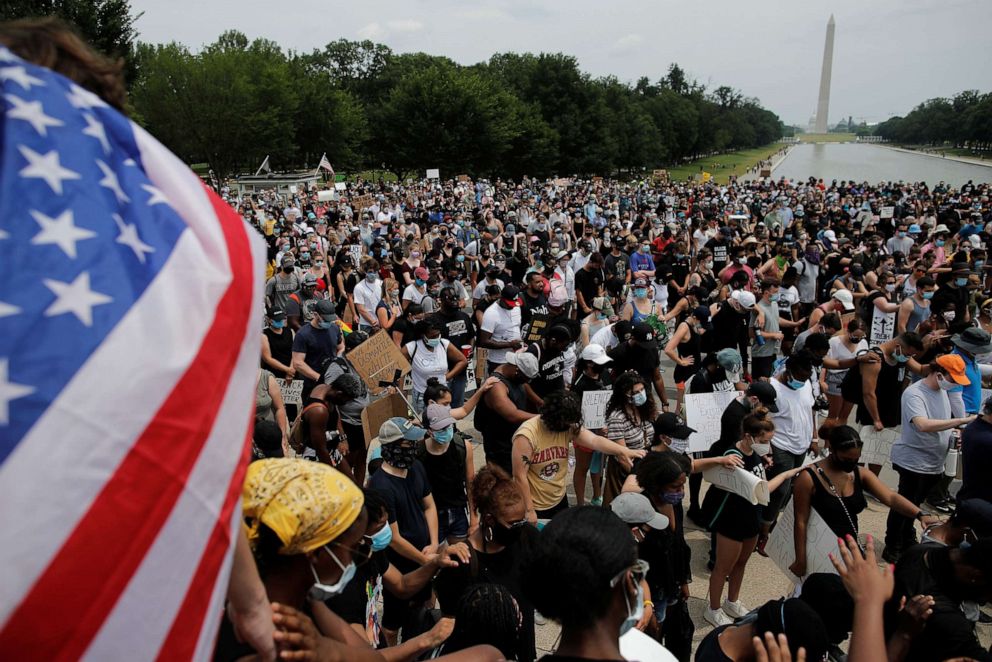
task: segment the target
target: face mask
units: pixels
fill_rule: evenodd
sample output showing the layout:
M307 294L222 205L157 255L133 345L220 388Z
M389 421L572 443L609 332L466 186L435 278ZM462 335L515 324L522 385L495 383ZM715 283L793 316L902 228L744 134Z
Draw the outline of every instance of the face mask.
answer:
M632 404L639 407L645 404L647 400L647 395L646 391L640 391L632 395L631 400Z
M371 536L372 548L373 551L381 551L387 548L390 544L392 540L392 529L388 522L380 530Z
M973 263L974 268L977 270L981 270L983 267L985 263L983 260L975 260Z
M895 291L896 287L897 286L893 283L889 283L885 285L885 290L890 293Z
M757 442L751 444L752 451L760 456L764 456L771 453L771 447L769 443L755 443Z
M944 391L948 391L952 390L959 385L954 381L945 379L942 375L938 375L937 380L939 388Z
M946 241L939 239L934 242L937 247L943 247Z
M769 301L771 302L775 302L779 301L780 297L781 296L777 293L769 296Z
M925 300L929 300L933 298L934 292L922 292L921 297Z
M831 461L834 467L841 471L848 473L855 471L858 465L857 461L853 460L840 460L832 456Z
M790 373L790 377L787 385L793 390L797 390L801 389L806 382L794 379Z
M645 254L651 253L650 252L650 247L646 246L642 246L641 248L641 252Z
M284 328L286 324L286 320L281 320L279 321L272 321L270 322L270 326L275 329L280 329Z
M634 288L634 296L638 298L647 298L647 288Z
M341 563L331 550L324 546L323 548L332 558L342 571L342 576L334 585L327 585L322 583L314 567L310 563L310 568L315 580L308 593L309 599L315 602L322 602L341 594L347 585L354 576L356 571L356 565L352 561L347 567L341 564Z
M497 522L490 527L491 537L491 541L498 545L505 547L512 545L519 539L522 528L521 526L509 527L503 525Z
M328 329L332 326L333 322L331 321L323 320L319 322L318 323L318 327L321 329Z
M456 257L456 261L460 263L463 263L465 260L465 256L460 254Z
M684 491L677 492L665 492L661 494L661 498L663 502L670 504L678 504L682 502L684 498Z
M893 354L893 356L897 363L903 364L909 361L909 357L905 355L900 351L898 351Z
M285 266L281 269L284 273L289 274L293 272L294 270L294 266Z
M945 311L943 314L944 319L949 323L955 319L956 315L956 311L950 310L952 311Z
M964 277L965 278L957 278L955 279L955 283L958 287L962 287L966 286L968 282L968 278Z
M426 345L432 349L438 347L440 344L440 338L425 338L424 340Z
M365 280L369 283L373 283L376 279L376 275L374 272L370 272L365 275Z
M420 287L424 285L426 281L422 279L416 277L415 282L416 286Z
M902 238L906 237L907 232L901 231L897 233L899 237Z
M398 469L409 469L413 464L415 460L415 448L402 448L399 443L388 443L382 446L382 456L385 461Z
M643 616L644 606L644 600L643 589L640 583L635 583L636 593L633 609L631 606L628 598L625 592L625 600L627 603L628 615L621 624L619 634L622 636L629 631L640 621Z
M454 431L452 425L443 430L433 431L433 439L440 444L449 444L453 437Z

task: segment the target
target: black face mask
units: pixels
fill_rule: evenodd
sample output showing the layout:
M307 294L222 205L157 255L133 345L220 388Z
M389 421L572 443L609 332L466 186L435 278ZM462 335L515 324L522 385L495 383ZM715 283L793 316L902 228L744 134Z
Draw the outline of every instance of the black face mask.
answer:
M507 527L495 521L490 528L490 540L494 543L505 547L510 546L518 541L521 534L522 526Z
M391 465L399 469L408 469L413 465L416 455L416 449L412 447L404 448L398 443L388 443L381 446L383 459Z
M291 266L284 266L282 269L283 272L288 274L293 272L295 267Z
M855 471L858 465L857 461L853 460L841 460L834 456L831 456L831 462L834 467L841 471L848 473Z

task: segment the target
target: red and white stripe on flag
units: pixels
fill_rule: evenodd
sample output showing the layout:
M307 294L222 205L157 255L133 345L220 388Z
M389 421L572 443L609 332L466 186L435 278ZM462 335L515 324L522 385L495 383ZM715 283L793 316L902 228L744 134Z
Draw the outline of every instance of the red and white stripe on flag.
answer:
M325 153L322 157L318 167L329 171L332 177L336 174L332 166Z
M140 127L132 125L146 174L187 225L163 269L7 458L0 472L0 530L6 532L0 555L0 659L15 660L207 660L211 654L226 592L234 535L240 520L240 490L248 457L261 338L264 244L254 231L179 160Z

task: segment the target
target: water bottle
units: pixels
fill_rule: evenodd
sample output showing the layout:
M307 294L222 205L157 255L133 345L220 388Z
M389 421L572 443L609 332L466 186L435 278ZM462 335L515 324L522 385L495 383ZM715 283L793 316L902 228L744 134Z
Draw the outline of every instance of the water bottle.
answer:
M944 465L944 474L950 477L954 477L957 475L960 452L957 448L951 448L946 455Z
M755 341L756 345L760 347L764 345L766 341L763 336L762 330L755 329Z

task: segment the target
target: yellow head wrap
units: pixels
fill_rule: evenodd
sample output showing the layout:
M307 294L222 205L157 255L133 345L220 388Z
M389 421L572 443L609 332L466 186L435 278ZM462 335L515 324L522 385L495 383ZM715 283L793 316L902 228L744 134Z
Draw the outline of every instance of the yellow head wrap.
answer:
M248 528L248 537L253 543L258 537L259 525L264 524L277 534L284 545L278 552L287 555L302 554L318 548L335 539L351 526L360 514L364 501L363 492L342 473L324 464L298 459L279 458L255 461L249 465L243 489L243 510Z

